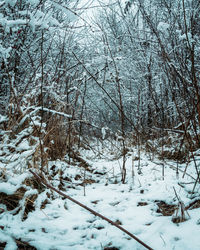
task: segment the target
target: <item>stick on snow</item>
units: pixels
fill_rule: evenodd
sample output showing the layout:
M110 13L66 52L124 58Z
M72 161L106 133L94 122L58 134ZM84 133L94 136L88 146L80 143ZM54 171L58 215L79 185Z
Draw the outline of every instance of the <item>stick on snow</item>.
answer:
M153 249L138 238L134 235L125 229L108 218L104 216L99 213L88 207L76 200L65 194L59 190L55 188L51 185L47 183L46 179L45 179L32 171L31 169L30 171L36 179L37 179L44 185L62 196L76 204L83 208L87 210L96 216L97 216L106 221L112 225L116 227L128 235L136 241L145 247L146 249L153 250Z

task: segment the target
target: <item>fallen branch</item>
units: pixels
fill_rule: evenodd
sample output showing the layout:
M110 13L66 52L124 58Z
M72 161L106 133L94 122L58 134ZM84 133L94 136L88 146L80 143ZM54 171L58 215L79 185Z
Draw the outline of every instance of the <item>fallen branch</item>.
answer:
M59 190L55 188L51 185L47 183L46 179L42 178L31 170L30 171L34 176L37 179L44 185L52 190L56 192L62 196L70 200L74 203L78 205L87 210L96 216L100 217L101 218L106 221L112 225L116 227L128 235L142 245L147 249L152 250L154 250L153 249L138 238L134 235L116 223L104 216L99 213L88 207L76 200L65 194Z

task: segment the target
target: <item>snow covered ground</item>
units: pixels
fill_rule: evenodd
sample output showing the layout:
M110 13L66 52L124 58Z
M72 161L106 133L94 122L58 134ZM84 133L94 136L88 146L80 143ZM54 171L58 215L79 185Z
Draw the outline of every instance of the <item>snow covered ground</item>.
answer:
M159 211L158 203L161 201L171 204L178 205L178 201L174 191L174 188L186 207L190 205L193 201L197 200L199 195L199 186L196 187L196 193L190 194L194 184L184 184L195 182L190 176L185 176L183 180L181 172L177 178L175 171L169 165L176 167L175 163L164 164L164 181L162 173L163 167L158 160L150 161L146 154L142 152L141 161L141 171L138 171L136 153L130 154L126 161L127 173L127 180L126 184L121 184L120 168L122 164L122 160L93 159L90 152L85 151L82 155L94 171L92 172L85 171L81 168L76 166L70 166L65 162L59 161L51 162L49 166L50 170L56 173L56 169L63 169L63 176L68 178L64 185L65 193L70 196L101 214L116 222L136 236L154 249L160 250L164 249L169 250L173 249L178 250L196 250L200 249L200 208L192 209L188 209L185 215L191 217L184 222L178 223L172 223L173 215L168 216L164 216ZM25 194L26 197L31 194L39 194L35 202L35 209L28 213L28 218L22 221L22 208L19 212L12 210L8 212L3 204L0 205L0 242L7 242L5 249L18 249L14 239L17 239L28 243L37 249L46 250L64 250L109 249L133 250L134 249L146 249L123 232L68 200L62 198L58 194L54 193L54 199L49 201L42 210L40 208L42 203L52 191L48 190L38 193L38 190L30 188ZM21 175L11 175L5 183L1 177L0 186L0 191L9 194L14 193L28 176L33 176L28 172ZM53 186L58 187L59 172L49 181ZM82 183L85 178L89 184L85 185L85 197L84 194L84 185L77 185ZM1 169L6 166L0 165ZM184 169L185 165L180 166Z

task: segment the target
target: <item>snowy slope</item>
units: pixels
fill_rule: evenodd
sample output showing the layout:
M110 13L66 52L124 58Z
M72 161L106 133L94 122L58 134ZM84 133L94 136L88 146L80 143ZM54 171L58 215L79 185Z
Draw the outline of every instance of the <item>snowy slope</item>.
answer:
M200 242L199 238L200 230L200 208L193 209L188 211L190 217L187 221L176 224L172 222L172 216L164 216L158 212L158 201L164 201L168 204L178 205L178 201L174 191L173 186L187 208L192 201L190 192L186 188L180 187L179 183L189 183L193 180L187 175L182 181L182 177L177 178L175 171L166 165L164 180L162 174L162 165L152 163L143 153L141 163L141 173L137 174L137 161L134 161L135 176L132 176L132 155L128 158L126 163L127 171L127 184L120 184L120 173L121 159L112 161L106 160L87 160L95 171L92 173L86 172L86 179L95 181L95 183L86 184L84 197L84 187L79 185L83 180L83 170L60 161L52 162L50 165L65 169L65 173L73 183L73 188L67 188L65 193L70 196L109 218L118 223L154 249L169 249L184 250L191 249L195 250L200 249ZM18 249L12 238L20 239L41 250L50 249L72 249L76 250L89 249L103 249L107 247L115 247L122 250L135 249L145 249L141 245L118 229L73 203L55 194L56 199L52 200L46 205L44 209L40 209L41 204L46 197L47 190L39 194L36 203L36 209L28 214L27 220L22 221L22 213L20 212L13 216L13 211L5 211L0 214L0 241L7 242L6 249ZM0 192L4 192L5 188L9 188L11 193L13 187L21 183L23 178L27 177L25 173L21 178L10 178L7 183L0 183ZM56 187L58 183L55 181L50 181ZM56 174L54 180L58 179ZM28 192L35 192L33 189ZM12 188L8 187L9 184Z

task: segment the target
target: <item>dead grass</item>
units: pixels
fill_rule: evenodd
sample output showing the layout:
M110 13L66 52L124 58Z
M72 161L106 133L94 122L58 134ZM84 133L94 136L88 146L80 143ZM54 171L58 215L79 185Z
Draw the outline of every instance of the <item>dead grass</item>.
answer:
M164 216L169 216L173 215L176 209L177 209L177 205L175 205L167 204L166 202L162 201L156 201L156 203L158 207L157 211L155 212L160 213Z
M200 208L200 200L196 200L192 202L187 206L184 205L183 202L178 202L178 205L174 204L167 204L166 202L162 201L155 201L158 207L157 211L155 212L160 213L164 216L172 216L172 222L175 223L180 223L185 221L189 219L190 217L187 211L188 210L190 210Z
M18 189L14 194L10 195L7 194L2 192L0 194L0 203L6 206L7 211L11 211L15 210L15 214L16 214L21 210L23 210L23 213L22 220L25 220L27 217L29 212L33 211L35 209L34 205L34 201L37 199L37 195L36 194L28 196L28 197L24 197L25 193L28 190L23 187L22 187ZM20 205L20 201L24 199L22 198L25 198L24 201L23 205Z
M22 249L27 250L37 250L36 248L28 244L30 243L23 241L20 239L15 239L15 241L19 250L24 250ZM0 250L1 250L5 249L6 245L6 242L1 242L1 239L0 241Z

